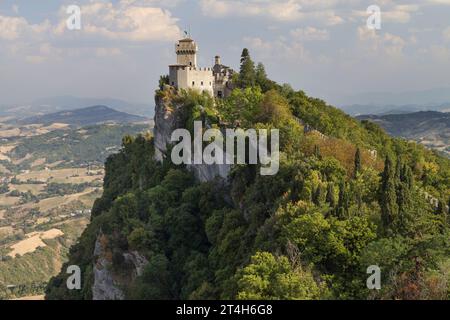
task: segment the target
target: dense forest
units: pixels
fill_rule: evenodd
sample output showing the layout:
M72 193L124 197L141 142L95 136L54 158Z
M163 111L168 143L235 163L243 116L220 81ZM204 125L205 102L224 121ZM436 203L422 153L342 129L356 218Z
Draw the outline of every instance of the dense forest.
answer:
M367 121L359 122L321 100L309 97L302 91L296 91L288 85L280 85L268 79L263 64L255 64L245 49L241 59L241 68L234 78L235 88L230 97L216 101L205 93L176 91L164 86L163 76L160 90L155 93L167 100L182 103L186 127L191 128L193 120L205 120L217 127L276 128L280 130L280 170L275 176L260 176L258 165L235 165L227 181L219 179L201 184L186 167L155 161L152 135L125 136L121 152L107 159L103 195L94 205L91 223L70 253L70 258L59 276L52 279L47 288L47 299L92 299L94 252L96 243L99 238L106 249L114 278L127 299L450 299L450 221L448 215L450 192L450 161L415 143L389 137L380 127ZM68 290L66 286L66 267L75 264L82 269L82 290ZM139 252L148 262L139 276L131 276L129 261L123 258L125 252ZM369 290L366 285L367 269L371 264L381 268L381 290Z

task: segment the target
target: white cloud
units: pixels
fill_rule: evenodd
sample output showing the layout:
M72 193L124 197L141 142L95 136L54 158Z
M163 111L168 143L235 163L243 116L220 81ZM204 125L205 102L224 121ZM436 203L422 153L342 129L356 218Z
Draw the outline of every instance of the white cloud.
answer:
M362 45L365 50L366 54L371 55L378 55L382 53L390 57L401 57L403 54L403 48L407 45L407 41L401 37L390 33L379 34L374 30L368 29L366 26L357 28L357 35L359 39L362 43Z
M325 40L329 40L329 34L327 30L323 29L317 29L313 27L307 27L305 28L299 28L295 29L290 32L293 38L294 38L300 41Z
M450 5L450 0L428 0L427 2L432 4L441 5Z
M341 24L344 20L332 10L329 6L337 1L319 1L315 2L300 0L211 0L201 0L200 5L202 11L204 15L214 17L240 16L243 17L263 17L282 22L291 22L303 20L314 20L317 22L329 25Z
M96 56L100 57L117 56L122 54L122 51L118 48L105 48L101 47L96 49Z
M200 4L203 13L209 16L218 17L223 17L236 14L240 16L267 16L277 20L293 20L297 19L301 13L300 11L301 7L296 1L278 1L252 0L248 1L236 0L202 0Z
M50 30L51 26L49 21L47 20L39 24L30 24L26 19L22 17L0 16L0 39L9 40L16 40L25 36L38 37L46 33Z
M270 41L257 37L245 37L243 40L244 44L249 48L250 52L256 52L259 59L263 61L267 61L282 60L284 64L288 61L294 66L300 64L311 64L314 62L321 64L325 64L330 63L331 59L323 54L316 55L312 55L305 47L302 42L293 39L281 37L275 40Z
M59 19L52 23L48 20L36 24L30 23L25 17L6 16L0 15L0 53L13 59L20 59L28 63L37 64L49 61L61 61L66 58L83 56L114 57L121 55L125 49L133 46L135 42L172 41L178 38L181 32L177 24L178 19L172 16L171 12L166 9L150 6L163 2L159 0L122 0L117 3L106 1L101 2L97 0L81 5L81 12L82 30L69 31L66 26L66 21L69 16L66 12L66 7L60 7L58 15ZM173 6L181 0L169 1ZM121 41L121 49L117 48L117 41ZM84 44L80 46L80 41L87 40Z
M77 36L87 35L115 40L136 41L171 41L176 39L180 36L181 31L177 25L178 19L173 17L170 11L157 7L149 7L148 4L158 2L156 1L141 1L123 0L117 4L109 2L94 2L81 6L82 31L77 32ZM67 16L65 7L60 10L61 21L54 31L58 34L69 33L73 32L65 28ZM139 3L140 6L134 5Z
M82 30L78 31L71 31L66 28L66 21L69 16L66 12L66 7L61 7L59 11L59 22L52 25L48 19L43 22L38 24L31 24L23 17L0 16L0 39L13 40L24 38L36 40L36 37L44 37L48 39L53 36L57 37L70 35L80 37L86 36L129 41L172 41L176 39L181 35L181 31L177 24L178 19L172 16L169 10L156 7L151 7L147 5L163 2L159 0L121 0L119 3L92 1L81 7L81 12ZM173 4L178 3L178 0L168 1Z
M132 6L130 5L137 6L152 6L150 7L158 6L171 7L175 7L179 4L183 2L185 0L120 0L120 4L124 6Z
M387 3L385 6L380 6L381 12L381 19L382 23L387 22L402 23L406 23L410 22L413 13L419 10L419 6L410 4L408 5L395 5L393 6ZM367 19L369 16L365 10L353 10L352 16Z

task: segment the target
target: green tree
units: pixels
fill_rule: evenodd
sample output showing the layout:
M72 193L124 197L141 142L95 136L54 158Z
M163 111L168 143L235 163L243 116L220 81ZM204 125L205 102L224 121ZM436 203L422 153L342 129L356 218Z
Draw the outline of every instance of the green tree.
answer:
M343 219L346 215L347 216L350 203L347 187L347 183L343 182L339 185L339 193L337 209L337 216L339 219Z
M251 259L250 264L243 269L238 275L238 290L237 298L247 300L302 300L319 299L321 296L321 288L315 281L311 273L300 266L293 267L286 256L277 257L267 252L257 252Z
M313 196L313 201L315 205L319 206L321 205L322 197L322 188L321 184L319 184Z
M165 255L161 254L153 254L148 263L145 267L142 275L137 280L134 287L131 288L129 295L130 299L155 300L160 300L173 298L171 290L171 276L169 266L169 261Z
M283 97L275 90L271 90L265 94L259 106L258 111L254 116L253 121L257 122L268 123L272 123L276 125L280 125L282 123L287 121L291 116L291 114L287 100Z
M261 63L258 63L255 70L256 83L261 86L262 90L266 81L268 80L267 75L265 70L265 66Z
M411 216L413 208L413 177L411 169L405 165L398 164L396 171L397 194L398 216L398 220L396 223L398 230L402 232L407 232L408 226L407 228L408 220L414 218ZM400 163L400 161L397 162Z
M316 144L314 146L314 154L318 159L322 159L321 158L320 146Z
M336 205L334 190L334 187L332 183L329 183L327 189L326 200L328 204L329 202L330 208L332 208L333 209Z
M169 79L169 75L161 75L159 81L159 89L162 90L163 90L165 85L169 85L170 83Z
M284 227L283 234L295 244L299 248L302 253L302 259L309 263L313 263L322 270L327 272L338 273L344 276L348 274L352 268L357 268L359 254L366 245L376 237L374 225L368 221L366 217L351 217L345 220L339 220L334 217L325 218L322 213L306 214L296 218L290 223Z
M444 201L441 199L439 199L438 202L438 204L436 208L436 211L435 211L437 215L444 216L446 215L446 210L445 206L446 206Z
M239 79L239 87L244 88L250 87L255 85L256 81L256 76L255 67L254 63L251 58L249 52L247 48L244 48L241 57Z
M381 208L381 212L382 222L386 230L387 229L393 227L393 223L397 216L398 212L395 175L393 164L391 159L388 155L385 160L384 170L382 176L380 190L379 203Z
M359 173L360 173L362 168L361 161L361 153L360 148L357 148L355 155L354 172L354 177L356 178Z
M271 89L275 89L277 86L275 82L269 79L268 78L266 72L265 67L262 63L258 63L255 70L255 79L256 85L258 85L262 90L264 92L270 91Z

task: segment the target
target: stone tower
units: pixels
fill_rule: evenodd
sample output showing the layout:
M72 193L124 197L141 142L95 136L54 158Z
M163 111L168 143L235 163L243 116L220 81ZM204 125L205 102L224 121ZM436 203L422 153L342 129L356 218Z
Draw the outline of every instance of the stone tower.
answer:
M186 39L179 40L179 42L175 45L175 49L177 56L177 64L182 65L183 65L195 68L197 67L197 56L198 48L197 44L193 40L189 38L184 38Z
M234 72L231 68L221 64L220 56L215 56L215 63L214 67L210 67L202 68L197 65L197 57L198 47L194 40L190 38L185 38L178 41L175 45L175 50L177 57L177 63L169 66L169 84L178 89L194 89L207 92L212 96L221 98L228 96L233 88L232 81L232 76Z

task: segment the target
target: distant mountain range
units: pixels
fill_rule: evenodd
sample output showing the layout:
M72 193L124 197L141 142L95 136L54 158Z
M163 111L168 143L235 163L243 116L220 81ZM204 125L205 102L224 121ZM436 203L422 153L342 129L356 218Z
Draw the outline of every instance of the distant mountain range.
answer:
M360 120L367 120L376 123L385 129L390 134L394 136L401 137L421 143L431 148L441 151L450 156L450 113L446 113L433 111L423 111L414 113L402 114L372 115L364 115L356 117Z
M450 101L449 103L445 103L433 105L420 105L416 104L400 105L385 105L363 104L358 104L347 106L342 106L341 109L347 113L354 116L364 115L366 114L377 115L398 114L411 113L423 111L429 111L450 112Z
M99 105L90 107L73 110L63 111L42 115L29 117L18 121L21 125L32 124L41 124L48 125L54 123L63 123L71 125L82 126L104 123L110 122L119 123L127 123L147 121L150 119L140 116L132 115L124 112L120 112L106 106Z
M444 88L435 88L426 90L422 90L398 92L366 92L349 95L341 95L334 98L332 102L338 105L377 105L381 106L386 105L430 105L437 105L450 102L450 88Z
M88 106L105 105L119 111L142 116L152 118L154 114L154 107L150 104L135 103L117 99L105 98L82 98L70 96L60 96L56 97L50 97L36 100L30 103L13 105L6 105L0 106L0 116L12 116L19 119L23 118L51 113L55 113L60 111L73 110Z

